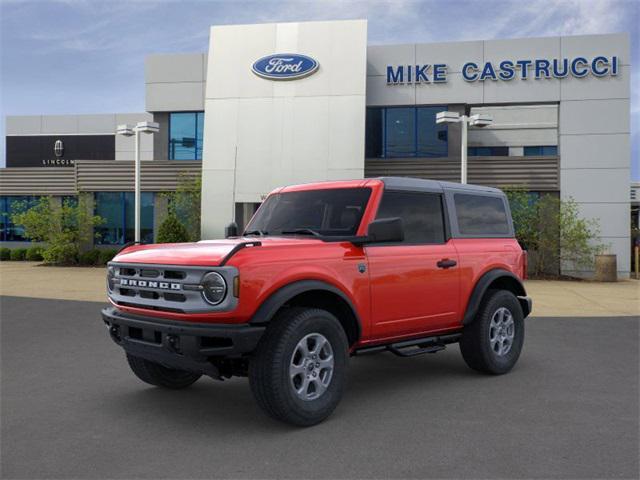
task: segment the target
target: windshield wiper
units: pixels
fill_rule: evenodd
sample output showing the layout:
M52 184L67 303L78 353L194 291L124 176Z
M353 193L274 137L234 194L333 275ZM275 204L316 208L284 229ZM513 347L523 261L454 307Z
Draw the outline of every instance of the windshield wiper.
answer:
M307 228L298 228L300 229L286 230L285 230L280 233L285 234L295 234L312 235L317 237L321 237L322 235L318 232L314 230Z
M247 231L243 233L243 236L247 236L256 235L261 236L265 236L269 233L266 231L261 230L257 229L259 230L253 230Z

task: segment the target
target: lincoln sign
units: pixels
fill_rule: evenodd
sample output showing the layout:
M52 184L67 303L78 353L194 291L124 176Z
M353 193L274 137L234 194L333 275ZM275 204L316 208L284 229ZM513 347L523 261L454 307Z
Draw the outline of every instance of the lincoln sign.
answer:
M490 81L509 81L516 80L563 78L570 76L577 78L583 78L589 76L599 77L614 76L618 75L620 66L619 56L597 56L592 58L580 57L556 59L541 59L505 60L498 62L465 62L460 71L465 82ZM387 84L416 84L447 83L448 65L444 64L417 64L409 65L387 66L386 73Z

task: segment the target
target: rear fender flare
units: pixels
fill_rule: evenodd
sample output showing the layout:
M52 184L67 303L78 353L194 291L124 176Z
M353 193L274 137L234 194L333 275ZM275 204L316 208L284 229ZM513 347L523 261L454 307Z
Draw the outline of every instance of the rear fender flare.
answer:
M529 313L529 303L524 299L526 292L523 283L515 274L503 269L493 269L483 274L477 282L470 297L463 319L463 325L467 325L473 322L479 309L487 290L495 283L501 284L500 288L510 291L516 296L523 310L524 317L527 317Z

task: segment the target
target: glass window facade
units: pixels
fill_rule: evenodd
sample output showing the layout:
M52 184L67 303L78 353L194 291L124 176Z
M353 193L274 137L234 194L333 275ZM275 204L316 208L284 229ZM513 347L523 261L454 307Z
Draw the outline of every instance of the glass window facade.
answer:
M204 112L174 112L169 114L169 137L168 156L170 160L202 160Z
M524 156L558 156L558 150L557 146L524 146Z
M24 235L24 230L21 226L13 224L11 220L11 216L19 211L30 208L38 202L39 197L31 196L2 196L0 199L0 241L5 242L19 242L30 241Z
M96 244L109 245L120 245L132 241L134 237L134 223L135 219L134 208L134 192L96 192L95 197L95 214L101 216L106 222L94 229L100 236L96 240ZM153 243L154 196L153 192L141 192L141 242L146 243Z
M509 156L509 147L503 146L488 147L482 146L484 147L468 147L468 156Z
M367 158L395 158L418 157L430 158L447 157L448 153L447 124L436 124L435 119L437 113L446 110L446 106L430 106L428 107L371 107L367 109L366 118L366 131L365 146Z

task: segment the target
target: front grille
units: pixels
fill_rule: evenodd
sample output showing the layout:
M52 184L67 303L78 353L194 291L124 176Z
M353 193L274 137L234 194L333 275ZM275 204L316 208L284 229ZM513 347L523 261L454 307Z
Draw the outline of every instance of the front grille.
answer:
M150 309L150 310L187 313L219 311L229 310L235 308L237 301L232 292L233 279L237 276L237 269L231 266L217 267L204 267L124 264L112 261L109 265L114 268L115 273L113 287L109 294L110 298L118 305ZM216 271L224 277L228 287L227 295L221 304L213 306L205 301L199 288L203 275L211 271Z

